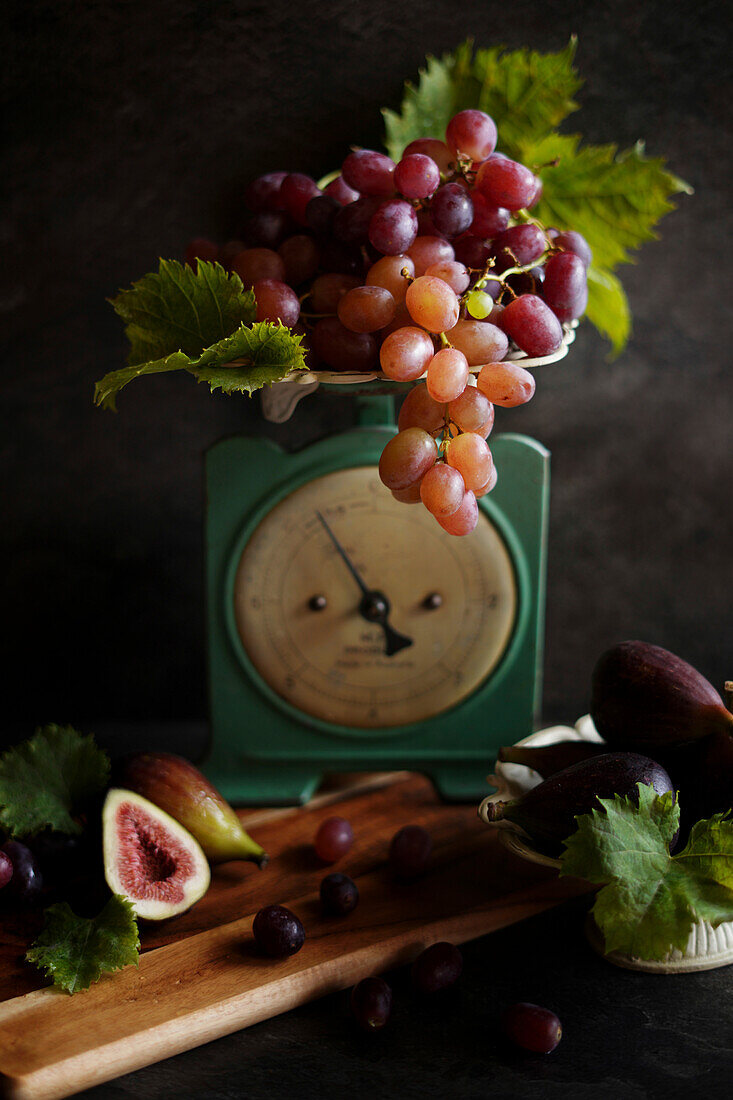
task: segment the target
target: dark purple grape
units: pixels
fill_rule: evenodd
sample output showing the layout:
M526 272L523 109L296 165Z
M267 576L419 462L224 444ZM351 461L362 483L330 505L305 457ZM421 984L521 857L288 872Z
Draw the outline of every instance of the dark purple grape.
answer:
M296 954L301 948L305 940L305 932L301 921L288 909L279 905L270 905L259 910L254 919L253 926L253 933L256 944L262 952L272 957L281 958Z
M376 977L369 977L361 981L352 989L351 998L351 1009L355 1020L359 1027L368 1032L381 1029L388 1021L392 1005L392 990L383 979Z
M245 250L247 246L243 240L233 239L222 245L219 251L219 261L227 270L231 270L231 266L234 259L239 253Z
M418 227L417 215L410 204L401 200L389 200L381 205L371 218L368 231L370 243L381 253L387 255L397 255L406 253L416 239Z
M499 153L494 153L480 165L476 178L475 187L491 204L515 211L526 207L535 201L538 180L529 168Z
M13 874L13 864L9 855L0 849L0 889L8 885L12 878Z
M331 233L333 227L333 223L336 215L341 208L341 204L332 196L324 193L311 199L307 204L305 216L307 225L315 232L321 234Z
M534 1004L522 1002L510 1006L503 1015L503 1030L512 1043L524 1049L537 1053L549 1053L557 1047L562 1035L562 1028L559 1018L549 1010Z
M245 203L252 212L275 211L283 209L281 194L281 186L287 174L284 170L265 174L254 180L245 190Z
M320 897L323 908L328 913L336 915L347 915L355 909L359 900L359 892L357 886L351 878L344 874L336 872L325 877L320 884Z
M498 234L492 243L492 255L496 258L495 269L500 273L514 266L524 266L533 262L541 257L546 248L545 235L538 226L531 224L525 224L511 227Z
M471 234L467 233L453 242L455 259L462 263L468 268L482 272L491 254L491 247L486 242Z
M399 830L393 837L390 845L389 858L390 865L395 872L402 877L412 877L418 875L424 871L428 865L432 851L432 839L429 833L421 827L416 825L408 825Z
M511 288L516 296L527 294L539 295L545 278L545 270L543 266L537 265L527 272L516 273L508 276L506 279L506 285ZM505 300L510 301L511 297L507 295Z
M81 836L68 835L50 830L45 830L32 838L28 844L35 858L45 883L60 883L86 870L90 856L89 847L89 829Z
M302 234L287 238L280 246L278 252L285 264L285 280L290 286L295 287L312 278L318 269L319 263L319 252L316 243L310 236Z
M247 247L259 247L276 248L293 229L293 221L284 212L264 211L253 215L242 227L241 235Z
M434 993L448 988L455 984L462 973L463 961L461 953L456 946L444 941L433 944L422 952L413 964L411 972L412 983L419 992L426 994Z
M26 845L14 840L9 840L2 847L2 851L11 859L13 871L8 887L8 894L24 904L31 904L40 896L43 886L43 881L38 861L32 852Z
M362 149L348 155L342 165L342 178L348 186L365 195L386 197L394 193L393 175L395 164L388 156L374 151Z
M587 277L587 269L581 257L574 252L568 251L551 256L546 264L544 285L542 291L543 298L561 322L568 322L581 316L585 310L588 298Z
M373 196L362 196L354 202L342 207L335 216L333 224L333 234L339 240L348 244L364 244L369 236L369 228L372 217L383 203Z
M350 275L362 275L364 266L364 261L359 245L349 245L333 238L327 238L320 242L320 257L321 269L327 273Z
M196 238L190 242L186 249L184 262L189 266L196 270L198 260L213 262L219 259L219 248L215 243L205 238Z
M585 238L579 233L573 230L560 232L552 228L548 233L554 244L565 251L577 254L588 268L592 262L592 252Z
M501 327L517 346L531 358L550 355L560 348L563 334L560 322L546 303L536 295L524 294L507 304L500 318Z
M474 216L469 231L472 235L483 240L492 239L507 228L511 212L505 208L492 205L480 192L474 191L471 196L474 208Z
M378 343L371 333L355 333L346 328L337 317L327 317L318 321L313 329L311 338L313 348L317 356L326 366L335 371L350 372L366 372L378 370Z
M437 190L431 202L430 212L432 220L438 232L443 235L450 238L457 237L469 229L473 221L474 215L473 204L468 190L459 183L448 183Z
M311 177L300 173L289 173L282 182L280 194L284 208L299 225L304 225L306 221L306 209L309 202L312 198L322 194L316 183Z
M353 844L354 838L353 830L349 822L341 817L334 816L326 819L319 826L314 841L314 848L319 859L326 863L334 863L349 851Z

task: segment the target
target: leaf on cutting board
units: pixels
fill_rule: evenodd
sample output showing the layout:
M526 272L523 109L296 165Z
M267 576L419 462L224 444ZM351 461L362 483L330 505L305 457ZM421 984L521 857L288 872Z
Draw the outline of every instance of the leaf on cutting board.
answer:
M733 918L733 820L723 814L695 824L685 850L672 857L668 847L679 826L679 806L672 791L659 797L652 787L639 784L639 807L627 796L598 800L603 808L577 817L577 831L566 840L560 875L573 875L601 885L592 912L605 940L606 952L621 951L650 961L664 958L673 947L684 951L693 923L704 918L715 926Z
M72 994L87 988L104 973L116 971L130 964L138 965L140 944L137 924L132 903L119 895L113 895L97 917L90 919L77 916L66 902L50 906L44 911L45 922L42 931L27 952L26 959L44 972L53 982L55 986Z
M108 785L110 770L109 758L96 744L92 735L84 736L69 726L48 725L37 730L33 737L9 750L0 757L0 826L16 838L32 836L46 827L69 834L79 834L82 828L75 816Z

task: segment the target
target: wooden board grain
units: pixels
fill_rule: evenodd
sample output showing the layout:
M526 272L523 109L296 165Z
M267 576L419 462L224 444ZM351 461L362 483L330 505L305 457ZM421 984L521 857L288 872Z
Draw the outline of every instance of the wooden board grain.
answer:
M442 938L462 942L527 917L587 888L584 883L557 879L554 872L519 861L500 845L496 833L477 820L475 807L440 804L428 780L414 775L372 777L319 797L304 808L243 813L243 819L271 854L271 864L262 873L250 864L230 864L215 870L210 891L194 909L173 921L144 928L141 965L105 977L89 990L74 996L39 988L36 973L21 960L27 941L17 924L0 939L0 1080L4 1096L19 1100L50 1100L68 1095L288 1010L304 1002L411 960L423 947ZM320 911L317 888L327 869L314 857L311 841L320 821L333 813L335 802L354 825L356 844L337 866L357 880L361 902L348 918L325 918ZM253 917L262 904L284 903L299 915L308 933L305 945L297 955L279 962L261 957L250 936ZM407 823L421 824L431 832L435 846L430 872L414 882L395 881L386 864L389 841L395 830Z

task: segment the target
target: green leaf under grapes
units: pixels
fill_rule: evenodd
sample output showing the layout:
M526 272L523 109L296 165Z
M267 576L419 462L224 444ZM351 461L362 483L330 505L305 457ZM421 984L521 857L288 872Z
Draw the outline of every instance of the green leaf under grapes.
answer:
M703 918L715 926L733 918L733 820L722 814L694 825L687 847L675 857L669 854L669 845L679 825L679 807L672 792L658 797L652 787L639 784L639 806L626 796L599 800L602 809L577 817L577 831L566 840L560 875L573 875L601 885L592 912L603 935L607 953L616 950L649 960L662 959L673 947L684 951L693 923Z
M147 274L129 289L120 292L110 303L126 325L126 334L130 342L129 362L131 366L164 360L175 352L182 352L194 359L204 350L232 333L240 324L250 324L255 318L255 302L253 290L245 290L238 275L228 272L217 263L197 261L197 270L173 260L160 260L158 271Z
M611 342L614 353L618 354L624 348L631 331L631 315L627 297L620 281L615 275L591 265L588 271L588 301L585 316L596 327L600 334Z
M26 953L26 959L46 973L55 986L72 994L87 988L99 979L102 973L116 971L130 964L138 965L140 945L137 924L132 904L120 895L114 895L96 918L88 919L77 916L67 903L55 904L45 910L45 922L41 933Z
M257 322L251 326L241 325L235 332L202 351L194 359L180 351L161 359L124 368L109 373L95 386L95 403L114 411L118 393L133 380L144 375L184 369L199 381L209 382L212 392L219 387L225 393L246 392L250 394L256 390L282 380L290 371L305 369L304 351L301 345L302 337L293 333L285 326L268 322Z
M33 737L9 750L0 757L0 826L14 837L21 838L34 835L46 827L69 834L79 834L82 827L75 818L108 783L110 770L109 758L96 744L92 735L84 736L69 726L48 725L37 730Z
M540 139L578 107L572 98L583 82L572 65L577 47L573 37L565 48L557 53L542 53L526 50L507 51L503 46L474 51L470 40L440 60L428 56L425 68L421 70L417 87L407 82L400 112L385 110L386 146L393 159L399 160L403 149L411 140L426 136L443 138L447 124L457 111L468 108L478 108L490 114L499 128L501 150L516 157L519 141Z

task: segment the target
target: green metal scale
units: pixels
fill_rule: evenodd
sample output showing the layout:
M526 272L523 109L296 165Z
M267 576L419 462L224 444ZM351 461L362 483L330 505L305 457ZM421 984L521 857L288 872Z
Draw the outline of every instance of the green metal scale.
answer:
M474 800L484 794L498 746L518 740L533 731L540 695L550 454L537 441L511 433L492 438L491 447L500 474L495 491L480 500L479 524L472 535L460 539L446 534L424 508L397 503L377 477L380 452L396 429L389 423L373 423L327 439L292 455L263 439L234 437L215 444L206 459L207 516L206 531L209 655L212 744L206 772L229 800L253 804L296 803L309 799L327 772L410 769L427 773L446 800ZM388 398L369 398L367 420L383 420Z

